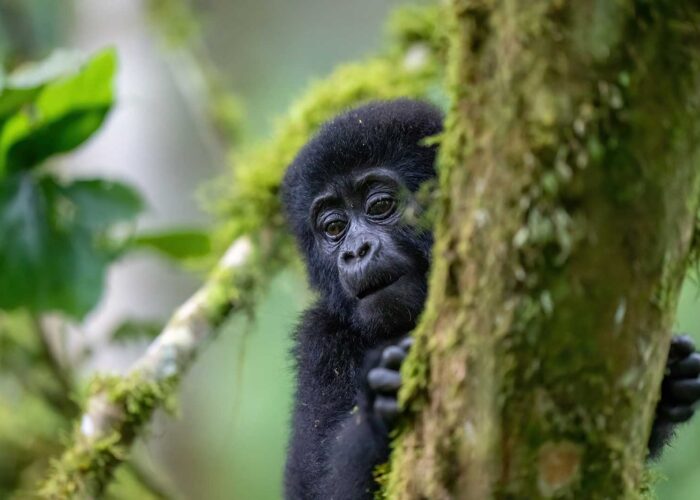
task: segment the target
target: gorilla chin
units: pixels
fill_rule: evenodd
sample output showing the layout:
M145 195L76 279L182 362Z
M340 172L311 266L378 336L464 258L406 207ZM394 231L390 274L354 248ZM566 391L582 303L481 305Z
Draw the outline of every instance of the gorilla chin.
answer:
M354 317L356 326L362 331L387 338L403 336L415 327L419 315L423 308L427 293L425 279L409 274L404 274L394 281L379 288L375 288L362 294L358 297Z

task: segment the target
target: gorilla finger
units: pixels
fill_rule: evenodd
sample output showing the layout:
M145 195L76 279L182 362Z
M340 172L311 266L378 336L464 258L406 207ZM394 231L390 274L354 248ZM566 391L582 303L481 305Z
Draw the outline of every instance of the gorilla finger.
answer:
M398 369L401 365L406 356L406 352L398 346L393 345L386 348L382 353L380 364L381 367L396 369Z
M399 408L397 400L395 398L391 398L380 396L375 399L374 407L376 414L386 421L393 421L398 417L399 413Z
M686 357L695 351L695 344L692 338L687 335L677 335L672 338L669 353L668 361L673 362Z
M414 340L411 336L407 336L399 342L398 346L406 352L408 352L411 348L413 346Z
M367 379L370 387L375 391L388 393L397 391L401 385L401 377L399 372L397 371L384 368L373 368L368 374Z
M694 410L689 406L683 406L663 407L663 406L658 408L658 413L663 419L673 423L679 423L684 422L690 419L694 415Z
M673 381L669 384L668 389L669 392L674 401L691 404L700 399L700 380L694 379L682 379Z
M674 378L694 378L700 375L700 353L694 352L685 358L671 364L669 371L670 376Z

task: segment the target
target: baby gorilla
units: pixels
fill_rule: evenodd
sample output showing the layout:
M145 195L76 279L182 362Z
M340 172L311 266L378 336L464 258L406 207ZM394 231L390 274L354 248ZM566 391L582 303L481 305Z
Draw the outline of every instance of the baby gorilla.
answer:
M432 234L420 225L411 224L405 214L421 214L414 195L421 185L434 177L436 147L423 140L442 131L441 111L426 103L404 99L392 101L370 103L340 115L324 125L316 136L303 148L289 168L283 183L283 201L287 216L307 264L310 284L320 294L317 301L305 314L296 332L294 353L297 367L297 384L292 433L286 468L285 486L287 499L352 500L372 498L376 486L372 470L388 458L388 434L398 411L396 396L401 383L399 368L411 344L406 334L414 327L426 298ZM660 401L649 444L649 454L656 457L678 423L691 418L694 403L700 398L700 358L688 337L675 337L672 343Z

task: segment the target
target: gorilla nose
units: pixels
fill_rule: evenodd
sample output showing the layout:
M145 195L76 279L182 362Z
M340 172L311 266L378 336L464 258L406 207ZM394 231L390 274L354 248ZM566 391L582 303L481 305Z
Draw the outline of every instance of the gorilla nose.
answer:
M345 265L351 265L354 263L358 263L365 260L369 260L377 249L377 243L365 240L355 245L355 248L345 249L342 253L342 260Z

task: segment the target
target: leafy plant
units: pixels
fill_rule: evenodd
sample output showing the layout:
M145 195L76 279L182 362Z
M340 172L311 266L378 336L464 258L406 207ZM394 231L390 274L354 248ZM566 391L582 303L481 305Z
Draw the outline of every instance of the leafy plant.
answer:
M100 129L114 104L113 82L117 64L115 51L106 49L87 59L75 53L59 51L41 63L26 65L7 75L0 67L0 408L11 408L0 415L0 499L39 479L47 457L57 453L59 431L66 432L79 410L80 380L74 375L91 351L88 345L81 346L68 356L62 356L52 343L42 321L42 313L52 310L79 320L101 299L106 267L128 250L149 249L178 262L209 255L211 247L208 234L200 230L182 229L136 234L134 221L145 206L136 190L122 183L98 178L68 180L56 174L47 161L85 144ZM158 321L126 320L113 333L113 344L153 339L164 326ZM61 331L61 343L70 330ZM132 483L142 476L132 473ZM154 486L147 484L142 486L146 491ZM119 231L125 224L127 231Z
M80 318L94 307L101 295L106 266L118 256L124 245L108 236L116 224L132 221L144 207L140 197L131 187L118 182L90 179L63 182L49 170L40 168L48 158L74 149L92 137L103 123L114 102L113 80L116 68L116 53L106 49L85 61L75 54L57 53L43 63L24 67L0 80L0 277L0 309L25 308L35 313L53 310Z

